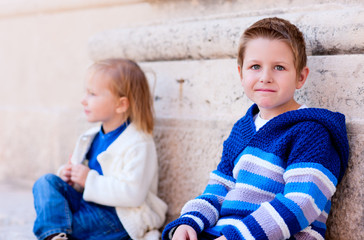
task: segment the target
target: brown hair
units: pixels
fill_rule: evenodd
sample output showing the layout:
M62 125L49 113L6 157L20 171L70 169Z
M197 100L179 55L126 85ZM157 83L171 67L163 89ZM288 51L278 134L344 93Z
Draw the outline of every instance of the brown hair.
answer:
M135 124L138 129L148 133L152 133L154 125L153 110L153 102L146 76L137 63L131 60L125 59L108 59L99 61L90 66L90 72L105 74L105 77L111 79L110 84L111 90L117 97L125 97L129 100L128 119Z
M245 50L248 42L254 39L261 38L266 38L272 40L281 40L287 43L291 47L294 57L294 62L297 74L298 76L307 63L307 59L305 41L302 33L296 26L292 24L288 21L280 18L275 17L273 18L265 18L260 20L256 22L247 29L246 29L240 39L238 55L238 64L241 68L244 60Z

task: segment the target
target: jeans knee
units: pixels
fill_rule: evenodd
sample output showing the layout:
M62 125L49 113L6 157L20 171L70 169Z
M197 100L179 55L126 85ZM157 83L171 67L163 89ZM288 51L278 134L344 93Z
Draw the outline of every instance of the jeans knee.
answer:
M37 189L43 189L47 186L52 185L61 179L57 176L53 174L49 173L42 176L34 183L33 188L33 192Z

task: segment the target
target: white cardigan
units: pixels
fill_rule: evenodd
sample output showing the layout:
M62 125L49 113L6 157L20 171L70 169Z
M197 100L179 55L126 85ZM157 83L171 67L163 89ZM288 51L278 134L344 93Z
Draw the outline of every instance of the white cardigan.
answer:
M87 201L94 202L103 205L115 207L119 219L131 238L136 240L147 239L159 239L160 235L158 229L164 224L167 206L157 195L158 183L158 163L155 145L152 136L137 130L132 122L117 139L103 152L97 156L104 175L100 175L94 170L90 170L87 177L83 194L83 198ZM100 129L100 126L89 130L80 137L72 156L71 161L75 165L84 161L93 139Z

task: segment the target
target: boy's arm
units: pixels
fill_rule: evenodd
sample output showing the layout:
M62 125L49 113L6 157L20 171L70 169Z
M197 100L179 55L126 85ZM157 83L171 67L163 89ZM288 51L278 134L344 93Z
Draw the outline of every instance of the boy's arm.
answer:
M166 226L162 234L162 240L172 239L173 234L177 227L184 224L191 226L195 230L197 234L209 227L215 225L220 216L220 211L222 203L224 200L226 195L235 185L235 180L233 177L234 159L238 153L231 154L229 147L229 143L235 143L237 138L238 139L246 141L252 136L241 134L246 132L240 130L245 126L245 118L242 118L235 124L227 140L225 141L221 160L217 167L217 169L210 174L210 179L204 193L200 196L186 203L181 212L181 216L177 219Z
M220 216L219 215L222 203L227 193L230 189L234 187L235 181L232 176L225 175L218 170L214 170L210 175L210 179L206 188L202 195L194 199L187 202L184 206L181 211L181 216L177 219L167 225L162 235L162 239L172 239L173 234L177 227L181 225L189 225L195 230L197 234L201 233L203 230L211 226L215 225Z
M246 217L241 217L237 215L225 220L219 222L220 225L229 225L224 227L222 232L227 239L287 239L298 233L304 237L320 236L320 229L324 229L327 218L331 205L331 198L336 191L336 187L340 173L340 159L338 154L332 144L330 136L325 128L318 124L314 124L309 131L305 129L302 130L302 136L298 136L287 163L288 165L283 176L285 183L284 193L276 195L272 201L263 203L259 208Z

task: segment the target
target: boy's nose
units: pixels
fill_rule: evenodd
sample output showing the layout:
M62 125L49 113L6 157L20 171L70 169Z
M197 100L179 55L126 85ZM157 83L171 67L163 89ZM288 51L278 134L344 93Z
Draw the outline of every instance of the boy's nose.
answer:
M265 83L267 83L272 82L273 78L272 80L272 75L270 70L265 70L261 72L260 81L260 82Z

